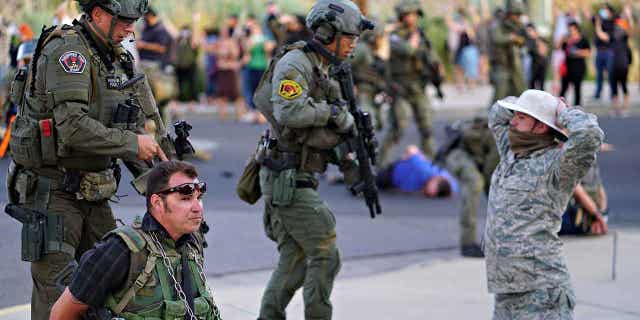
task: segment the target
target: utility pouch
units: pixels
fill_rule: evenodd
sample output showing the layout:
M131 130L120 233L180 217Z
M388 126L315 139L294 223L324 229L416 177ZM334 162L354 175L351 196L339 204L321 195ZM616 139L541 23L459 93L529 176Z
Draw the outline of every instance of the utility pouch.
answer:
M28 68L26 67L22 67L17 71L13 80L11 84L10 99L11 102L16 105L21 106L23 101L25 87L27 78Z
M82 179L80 180L79 195L84 199L88 201L99 201L109 199L114 196L117 190L117 183L113 169L109 169L99 172L89 172L82 175Z
M15 179L13 190L17 196L17 203L22 204L26 203L28 195L33 194L37 180L37 176L33 173L29 171L21 170L16 170Z
M48 165L52 166L57 164L56 142L53 119L44 119L39 121L40 138L42 159L43 165Z
M293 199L295 191L295 183L296 169L288 169L278 172L272 172L272 174L276 175L273 180L273 191L272 204L276 206L289 206Z
M21 114L18 114L13 122L11 130L11 136L9 144L11 155L16 163L22 165L25 169L38 168L42 166L42 154L40 138L40 127L38 122L27 117Z
M249 160L242 173L237 184L236 191L240 199L250 204L255 204L259 200L262 195L259 178L260 165L256 160L256 156L252 155Z
M194 299L194 310L193 310L197 319L205 320L209 320L211 318L207 316L211 314L212 314L211 307L207 299L206 298L201 296Z
M13 161L11 161L8 167L7 172L6 186L8 194L8 199L10 204L15 204L19 203L20 198L20 194L16 191L16 182L18 174L20 171L20 166Z
M66 171L63 178L62 189L65 192L73 194L77 194L80 190L80 184L82 177L81 172L74 170L69 170L71 171Z
M47 226L46 217L36 217L38 216L29 218L30 222L23 224L21 238L22 243L21 246L21 258L23 261L34 262L39 260L45 255L45 234Z
M186 312L185 304L181 301L175 301L165 300L165 310L163 320L181 320L185 318Z
M131 113L131 106L123 103L119 103L115 109L112 116L112 120L111 127L124 130L128 129L129 114Z

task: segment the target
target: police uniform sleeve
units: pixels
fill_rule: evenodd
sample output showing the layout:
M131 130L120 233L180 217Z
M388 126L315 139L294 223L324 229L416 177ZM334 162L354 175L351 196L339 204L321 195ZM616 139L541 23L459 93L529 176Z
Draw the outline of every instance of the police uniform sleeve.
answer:
M568 130L569 134L568 140L564 144L560 158L554 172L560 190L572 190L575 185L588 171L592 166L596 159L596 155L604 139L604 134L598 124L596 116L585 112L577 108L571 108L563 111L559 116L559 123Z
M46 89L51 101L54 119L59 140L69 148L91 154L112 156L127 159L133 159L137 158L138 149L136 133L130 131L112 128L108 128L100 122L90 117L88 105L90 101L91 83L91 65L89 52L85 47L76 41L65 38L54 39L45 49L39 61L39 70L44 71Z
M497 101L490 108L488 116L488 124L494 138L499 156L503 158L506 156L510 146L508 135L510 123L513 113L509 110L499 105ZM511 96L502 100L509 102L515 102L517 98Z
M283 57L274 70L272 99L274 110L274 116L280 125L292 128L304 128L325 126L327 123L331 114L331 106L327 101L321 100L317 100L310 96L310 92L309 88L313 72L313 67L309 65L305 66L306 58L298 49L289 53Z
M128 274L130 263L130 252L127 246L121 238L117 236L109 236L107 239L98 243L90 250L85 253L80 260L79 266L75 273L69 286L70 291L76 299L90 306L99 308L104 306L108 297L119 290L124 286Z

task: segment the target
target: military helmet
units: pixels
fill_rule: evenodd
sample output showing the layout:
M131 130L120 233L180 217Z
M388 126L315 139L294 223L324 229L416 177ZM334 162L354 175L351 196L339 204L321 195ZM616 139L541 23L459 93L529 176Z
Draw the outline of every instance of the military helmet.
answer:
M525 10L525 6L524 5L521 1L515 0L509 0L511 1L507 1L505 10L507 14L524 14Z
M83 12L89 13L96 5L99 6L110 14L117 16L120 18L132 20L136 20L143 16L148 11L148 0L77 0Z
M374 25L363 16L359 8L353 2L346 0L318 0L311 9L307 15L306 20L306 26L313 33L315 38L326 44L332 42L337 32L349 35L359 36L363 31L373 29Z
M400 0L396 6L395 5L395 9L398 19L401 19L403 16L412 12L416 12L419 16L423 16L423 13L421 4L419 0Z

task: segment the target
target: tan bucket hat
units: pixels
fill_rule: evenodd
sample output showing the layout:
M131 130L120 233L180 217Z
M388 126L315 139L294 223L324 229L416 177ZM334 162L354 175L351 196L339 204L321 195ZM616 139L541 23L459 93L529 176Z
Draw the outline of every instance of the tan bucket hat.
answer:
M557 132L557 137L562 137L565 141L568 137L556 124L556 111L559 104L563 102L558 98L545 91L529 89L525 91L519 96L515 102L510 102L505 99L497 101L499 105L507 109L524 113L547 125Z

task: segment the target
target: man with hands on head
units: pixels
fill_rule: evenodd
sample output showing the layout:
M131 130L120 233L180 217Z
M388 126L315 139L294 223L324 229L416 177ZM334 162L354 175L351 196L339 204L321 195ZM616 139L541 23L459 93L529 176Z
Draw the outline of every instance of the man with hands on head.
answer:
M604 135L598 124L596 116L575 108L568 108L564 101L543 91L527 90L519 97L508 97L495 103L489 111L489 126L495 138L500 157L500 161L492 177L483 247L485 256L489 292L495 294L495 306L493 319L572 319L576 300L566 263L562 253L562 244L557 234L560 228L563 213L576 185L594 163ZM561 148L555 140L566 140ZM567 129L567 134L562 132L563 127Z

